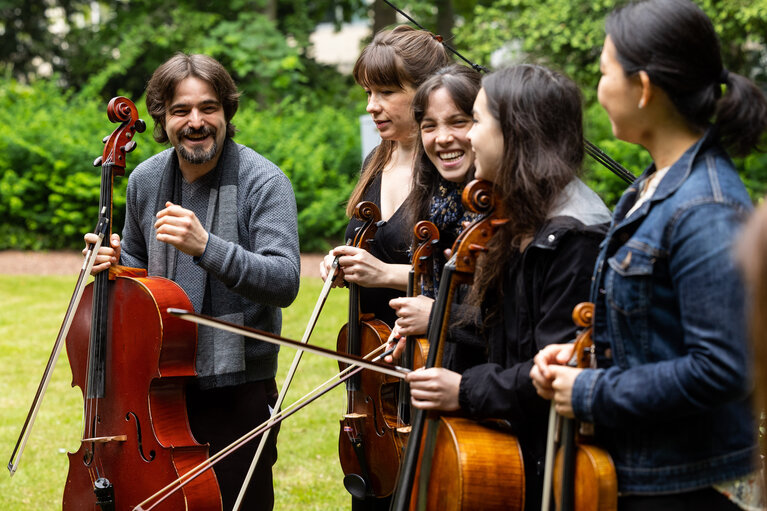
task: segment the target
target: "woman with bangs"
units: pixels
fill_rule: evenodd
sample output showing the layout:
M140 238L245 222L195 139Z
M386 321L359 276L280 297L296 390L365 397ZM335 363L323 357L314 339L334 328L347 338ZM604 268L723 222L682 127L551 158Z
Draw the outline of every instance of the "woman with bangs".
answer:
M361 201L371 201L379 207L382 219L370 248L370 252L354 247L344 245L333 248L320 264L320 270L323 281L327 278L334 258L339 257L338 285L344 281L360 285L360 304L362 313L370 313L392 327L396 319L395 311L388 306L390 300L404 295L410 264L408 252L412 238L412 225L403 205L408 197L414 170L418 164L418 127L412 116L411 103L417 89L431 74L450 63L446 48L429 32L402 25L390 30L379 32L362 52L355 65L353 72L356 81L365 89L368 99L367 110L375 123L382 141L364 161L360 178L347 203L347 214L351 219L347 227L345 239L352 239L356 229L363 224L352 217L355 206Z
M362 201L370 201L379 207L382 219L370 244L370 251L345 245L332 249L319 266L323 280L328 279L334 258L338 257L338 274L334 285L340 285L345 281L359 286L360 313L369 314L393 327L397 317L389 303L391 299L403 296L406 289L410 267L409 249L413 235L413 226L405 204L409 196L414 170L418 165L418 127L412 116L411 103L418 87L432 74L450 63L447 51L432 33L404 25L378 33L357 59L353 72L354 77L367 93L367 110L375 123L382 141L365 159L359 180L348 201L346 211L350 219L344 239L353 239L362 222L352 217L356 205ZM386 496L366 496L360 499L352 495L352 510L388 509L390 499Z

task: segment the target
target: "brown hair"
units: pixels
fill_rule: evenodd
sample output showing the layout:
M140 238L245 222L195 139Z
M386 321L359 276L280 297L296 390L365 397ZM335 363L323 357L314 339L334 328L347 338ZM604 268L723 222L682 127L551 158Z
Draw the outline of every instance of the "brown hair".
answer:
M471 118L474 101L481 85L481 74L470 67L454 64L439 70L422 84L417 90L412 102L413 116L419 127L429 106L429 99L432 93L440 89L445 89L457 107L465 114ZM408 214L410 221L409 225L414 225L420 220L427 219L431 198L435 195L439 182L439 173L425 152L419 136L419 156L413 175L411 197ZM472 180L474 173L473 164L467 173L466 181Z
M523 240L534 235L543 224L562 191L580 172L584 155L584 146L580 92L574 82L565 76L542 66L532 65L517 65L485 76L482 82L490 114L499 121L504 143L502 160L494 184L494 197L504 206L509 222L499 229L488 244L488 251L479 260L470 302L480 305L491 288L499 292L501 282L513 255L519 253Z
M364 87L375 86L390 86L402 89L409 85L416 89L436 70L449 64L450 59L447 51L431 32L415 29L406 25L400 25L391 30L385 30L377 33L372 42L364 48L354 66L353 75L358 84ZM352 215L355 207L372 181L379 175L393 152L396 142L383 140L378 149L363 168L361 177L351 194L346 211L348 217Z
M232 78L226 70L218 61L207 55L177 53L156 69L148 83L146 91L146 103L148 111L154 120L155 124L153 135L156 141L160 143L167 143L169 139L165 130L166 107L173 99L177 85L185 79L191 76L210 83L222 105L227 124L226 137L233 137L235 133L235 126L230 122L238 108L240 95Z
M754 212L739 236L736 247L736 254L739 264L743 270L744 282L750 294L749 329L753 351L755 386L756 392L755 415L758 419L762 412L767 411L767 203L763 203ZM762 442L762 455L767 454L767 446Z

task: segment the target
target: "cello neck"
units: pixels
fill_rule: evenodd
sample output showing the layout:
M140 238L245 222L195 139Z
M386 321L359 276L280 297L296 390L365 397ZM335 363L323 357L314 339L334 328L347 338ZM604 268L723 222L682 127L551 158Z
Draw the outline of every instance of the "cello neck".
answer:
M102 271L94 277L91 324L86 389L86 398L104 398L106 377L105 370L105 363L108 325L109 298L108 293L109 271ZM112 230L113 167L112 163L108 161L102 164L99 210L104 212L104 216L108 225L105 237L108 245Z

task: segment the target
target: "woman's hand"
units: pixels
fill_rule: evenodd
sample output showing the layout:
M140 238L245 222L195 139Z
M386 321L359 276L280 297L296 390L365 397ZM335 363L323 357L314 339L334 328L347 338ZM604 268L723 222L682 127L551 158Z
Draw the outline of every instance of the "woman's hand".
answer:
M103 242L96 256L95 262L90 275L95 275L100 272L106 270L110 267L119 263L120 253L120 236L114 232L110 237L108 245ZM95 244L98 240L98 236L93 233L87 233L84 237L86 245L82 252L84 256L87 254L87 244Z
M336 259L332 250L326 255L320 263L320 276L324 282L333 271L333 263ZM336 277L331 287L344 287L344 276L342 268L339 266L335 269L336 273Z
M553 378L551 384L553 392L553 401L555 405L555 409L558 414L570 418L574 418L572 403L572 390L574 382L578 375L583 369L561 365L559 366L550 366L549 369Z
M384 357L384 361L388 363L393 363L398 360L399 360L406 346L406 336L401 336L395 324L395 328L392 331L387 341L387 350L394 348L393 353Z
M408 297L396 298L389 301L389 306L394 309L398 317L395 326L399 335L403 336L422 335L426 334L434 299L420 295L415 297Z
M406 376L406 380L410 385L411 402L415 407L428 410L454 411L459 409L459 389L462 375L443 368L430 368L413 371Z
M333 256L339 256L339 266L343 271L344 278L347 282L357 284L366 287L381 287L404 290L407 286L407 277L408 265L386 264L373 256L367 251L356 247L343 245L335 248L329 253Z
M552 344L547 346L538 352L534 358L534 364L530 372L530 376L538 394L545 399L552 399L553 395L552 383L554 378L552 371L552 366L561 366L566 364L572 357L574 343L568 343L566 344Z

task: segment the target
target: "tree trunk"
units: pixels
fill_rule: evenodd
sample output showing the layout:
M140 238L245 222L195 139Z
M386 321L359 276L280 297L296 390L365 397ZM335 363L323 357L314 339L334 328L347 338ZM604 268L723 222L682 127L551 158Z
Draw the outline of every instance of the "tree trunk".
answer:
M452 0L436 0L435 2L437 9L436 34L442 36L443 40L452 46L452 29L454 25L455 17L455 12Z
M386 4L381 0L375 0L373 3L373 35L387 27L396 23L396 12L393 8Z

